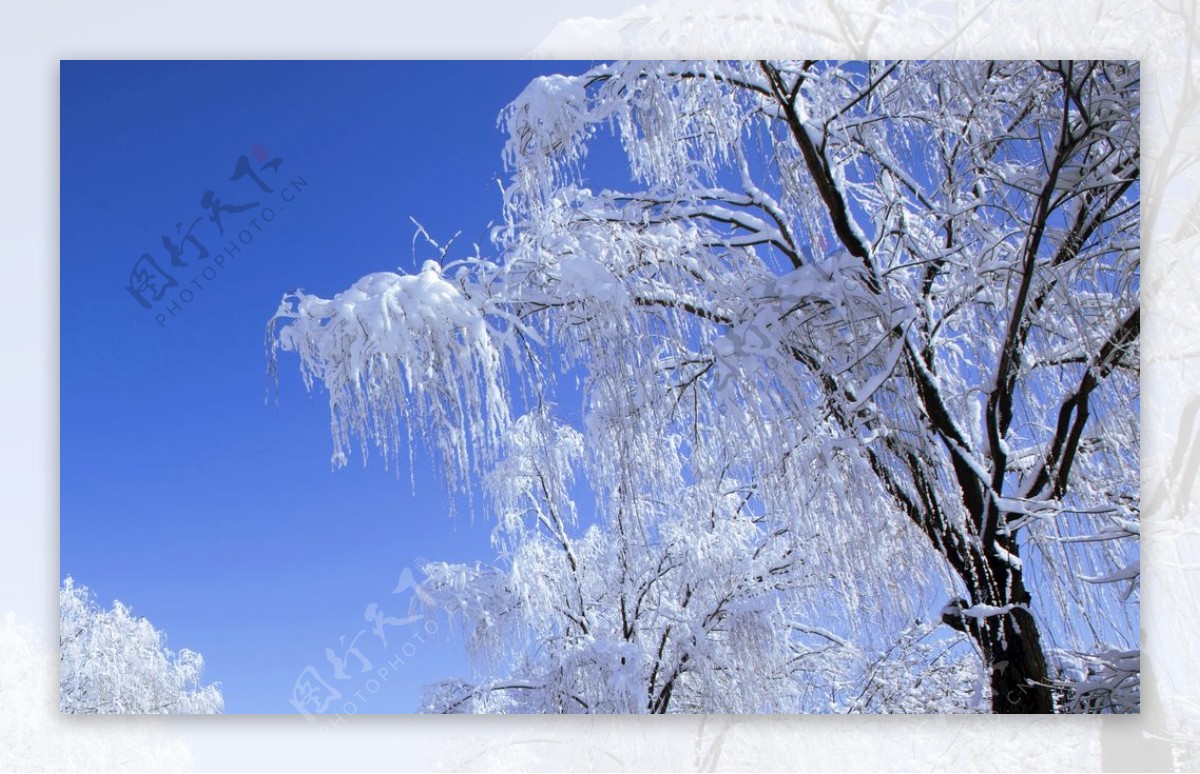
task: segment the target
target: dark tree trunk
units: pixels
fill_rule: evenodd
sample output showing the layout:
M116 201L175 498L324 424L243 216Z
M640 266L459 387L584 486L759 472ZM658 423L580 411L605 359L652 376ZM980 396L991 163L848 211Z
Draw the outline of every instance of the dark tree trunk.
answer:
M1036 621L1028 611L1017 607L1010 614L996 617L981 633L990 641L984 648L990 663L993 712L999 714L1046 714L1054 712L1053 699L1048 682L1048 674Z
M1002 582L971 590L973 598L979 604L1008 611L978 618L962 613L970 604L964 600L953 600L943 613L942 620L953 628L968 634L979 644L986 665L990 672L993 712L997 714L1049 714L1054 712L1054 703L1038 625L1028 608L1029 596L1025 589L1020 571L1002 571L993 576Z
M1021 567L1001 558L1000 551L1016 556L1019 549L1010 537L990 531L984 536L984 544L996 548L986 557L976 556L987 564L987 581L972 590L974 598L997 608L1009 608L1009 612L982 619L976 635L991 671L992 709L996 714L1047 714L1055 711L1038 623L1029 610L1031 597L1025 586ZM1002 516L992 512L984 523L997 524Z

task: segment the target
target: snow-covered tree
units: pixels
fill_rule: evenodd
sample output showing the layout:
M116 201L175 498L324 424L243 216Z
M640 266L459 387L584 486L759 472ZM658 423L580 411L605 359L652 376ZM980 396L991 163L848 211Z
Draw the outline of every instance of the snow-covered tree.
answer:
M623 62L534 81L502 114L511 179L504 191L504 223L492 234L497 259L429 260L417 275L372 274L331 300L289 293L272 322L272 346L298 352L306 385L319 380L329 392L336 462L343 464L354 440L394 457L419 434L457 485L481 475L497 522L495 563L429 566L429 597L463 619L483 677L433 686L426 708L447 711L966 711L987 700L995 712L1052 712L1082 653L1136 653L1138 625L1139 69L1132 62L797 62ZM555 410L574 395L556 376L582 380L578 409ZM588 162L618 153L628 162L624 175ZM586 508L575 503L577 474L588 484ZM974 662L983 678L973 689L964 665Z
M214 714L223 711L223 699L217 685L204 685L200 682L203 665L202 655L186 649L174 653L165 646L165 635L144 618L135 617L128 607L117 601L111 610L100 608L86 587L77 585L68 576L60 590L60 712L74 714Z

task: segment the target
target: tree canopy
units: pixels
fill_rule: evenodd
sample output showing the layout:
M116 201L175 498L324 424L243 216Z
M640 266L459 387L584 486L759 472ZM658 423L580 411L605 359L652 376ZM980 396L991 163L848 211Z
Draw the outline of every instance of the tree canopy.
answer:
M214 714L223 711L223 700L218 685L205 685L200 682L204 663L201 654L185 649L175 652L165 646L165 635L144 618L135 617L130 609L118 601L111 610L100 608L86 587L77 585L68 576L60 590L60 712L70 714Z
M297 352L303 377L328 391L337 465L374 446L392 460L424 440L456 487L480 481L496 525L494 561L426 567L428 598L463 622L480 676L430 686L423 706L430 711L693 712L1126 710L1136 705L1138 628L1139 69L1136 62L792 62L619 62L533 81L501 115L509 177L490 251L456 259L443 247L415 274L372 273L329 301L297 291L286 295L268 331L272 348ZM588 166L618 147L627 167L612 188L592 189L615 170Z

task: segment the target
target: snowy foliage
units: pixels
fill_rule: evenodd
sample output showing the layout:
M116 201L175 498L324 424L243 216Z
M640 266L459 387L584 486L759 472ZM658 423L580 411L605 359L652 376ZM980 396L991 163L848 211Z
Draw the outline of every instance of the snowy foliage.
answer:
M129 608L117 600L111 610L100 609L86 587L78 586L68 577L60 589L60 711L71 714L214 714L223 711L223 699L217 686L200 684L204 661L200 654L184 649L176 653L166 648L164 635L146 619L135 617Z
M300 354L305 383L311 388L314 379L320 380L329 394L336 464L345 464L352 433L361 439L364 459L369 438L391 459L404 441L413 441L402 433L413 426L437 429L426 437L443 456L444 469L452 476L469 473L468 444L481 448L494 443L509 414L499 386L500 355L484 315L485 309L444 278L437 261L427 261L420 273L408 277L384 272L363 277L349 290L328 301L298 293L285 297L273 321L290 320L271 344Z
M272 342L298 353L307 384L318 377L329 391L337 463L353 435L390 453L414 425L440 454L453 483L480 469L496 522L494 563L429 566L431 597L461 622L480 675L431 687L424 702L429 711L592 712L963 711L1050 712L1055 706L1048 649L1083 653L1137 649L1138 619L1139 72L1135 62L621 62L533 81L501 115L511 179L504 191L504 222L492 236L498 259L467 258L449 280L436 262L413 276L371 275L331 301L292 293L272 322ZM628 166L620 189L591 190L589 158L618 144ZM555 377L582 374L581 399Z

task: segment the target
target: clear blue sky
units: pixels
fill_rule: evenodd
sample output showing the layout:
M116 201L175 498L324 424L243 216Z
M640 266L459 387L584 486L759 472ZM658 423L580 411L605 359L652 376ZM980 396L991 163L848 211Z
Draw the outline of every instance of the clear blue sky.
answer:
M490 523L447 517L449 496L428 466L418 462L414 496L407 475L353 458L348 468L333 473L326 396L303 392L293 355L281 357L278 403L267 396L264 328L284 292L297 288L329 297L368 272L418 268L430 251L412 248L412 215L437 238L484 242L488 224L499 216L502 136L496 126L497 113L538 73L584 71L586 63L514 62L62 62L61 70L61 572L92 588L104 606L119 598L169 634L169 647L196 649L207 658L206 679L222 683L228 713L289 713L293 683L309 664L347 697L365 687L365 675L338 684L323 651L366 627L365 608L373 601L389 616L404 616L409 595L391 595L402 571L423 559L488 560ZM465 670L459 647L440 641L400 650L413 628L388 628L388 647L368 632L358 643L375 666L404 658L357 712L414 711L421 684ZM130 291L131 273L143 253L179 284L141 287L147 310ZM200 201L208 190L219 199L223 238ZM218 267L215 259L244 230L251 239ZM247 176L229 180L244 155L269 193ZM175 267L163 243L164 234L183 250ZM271 207L275 219L263 222L262 207Z

